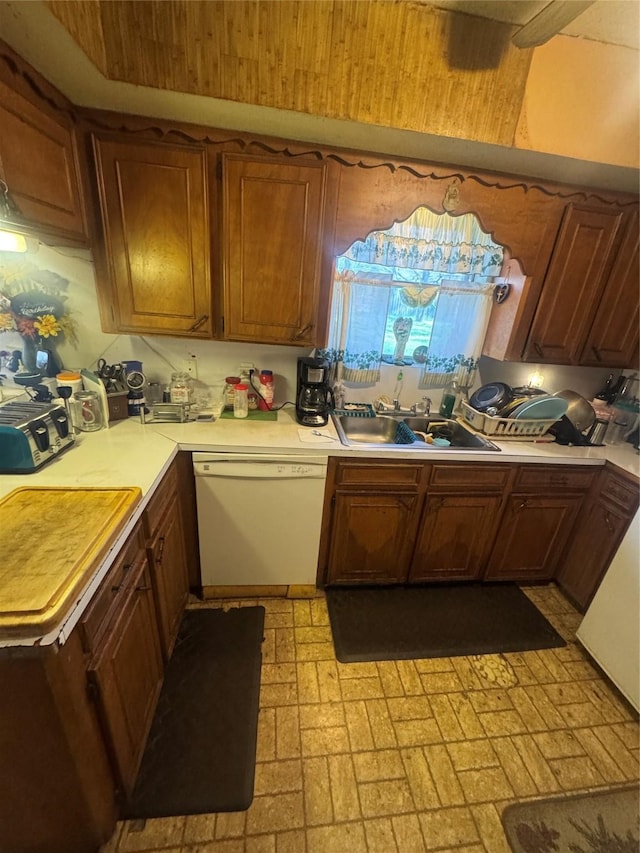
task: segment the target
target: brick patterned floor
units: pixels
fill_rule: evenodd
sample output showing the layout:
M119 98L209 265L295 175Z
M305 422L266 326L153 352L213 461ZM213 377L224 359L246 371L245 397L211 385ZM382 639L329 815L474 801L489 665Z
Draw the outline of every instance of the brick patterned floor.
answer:
M270 599L197 604L191 606L245 606L263 604L266 613L254 802L247 811L121 823L103 853L345 853L509 853L500 820L500 810L513 801L620 785L639 778L639 730L637 716L593 666L573 635L581 618L553 585L524 590L569 643L565 648L522 653L377 663L341 664L335 661L325 599L299 600Z

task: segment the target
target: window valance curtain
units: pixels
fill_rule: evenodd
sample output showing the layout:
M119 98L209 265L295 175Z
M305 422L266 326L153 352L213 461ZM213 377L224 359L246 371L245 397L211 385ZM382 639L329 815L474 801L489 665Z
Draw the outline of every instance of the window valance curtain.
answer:
M503 258L503 248L493 242L490 235L482 231L474 215L469 213L458 217L435 214L421 206L404 222L395 224L385 231L372 232L364 241L356 241L342 256L357 261L394 267L406 267L436 272L476 275L492 277L500 275Z

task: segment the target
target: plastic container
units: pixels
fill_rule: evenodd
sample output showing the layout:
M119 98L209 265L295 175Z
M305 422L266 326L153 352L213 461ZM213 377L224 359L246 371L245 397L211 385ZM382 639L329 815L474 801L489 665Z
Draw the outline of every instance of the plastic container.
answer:
M236 376L229 376L225 378L224 399L224 405L226 409L234 409L235 386L241 383L240 377Z
M455 382L450 382L444 390L439 410L439 414L447 418L452 418L454 409L456 405L458 389Z
M193 389L191 376L187 373L183 372L177 372L172 374L170 388L170 403L192 404L193 399Z
M259 375L259 388L260 396L258 402L260 410L267 411L271 410L273 406L274 392L274 383L273 372L270 370L262 369Z
M246 418L248 415L248 386L242 383L237 383L234 388L233 411L235 418Z
M81 375L79 372L71 371L66 370L61 372L56 375L57 386L70 387L73 395L74 394L83 390L83 383Z

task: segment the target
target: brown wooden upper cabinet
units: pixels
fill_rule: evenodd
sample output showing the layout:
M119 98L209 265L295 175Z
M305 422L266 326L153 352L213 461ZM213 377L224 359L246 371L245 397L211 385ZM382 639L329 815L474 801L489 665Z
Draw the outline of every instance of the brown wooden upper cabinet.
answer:
M603 299L613 260L613 252L624 214L618 210L596 210L569 205L566 210L558 234L524 351L524 360L565 364L595 363L604 366L628 366L619 351L606 350L598 338L599 330L617 330L628 323L629 306L623 308L618 298ZM611 290L618 294L621 282L611 278ZM593 339L591 352L586 354L587 341ZM626 262L619 252L618 257L624 271ZM636 292L635 303L637 311L638 297ZM595 356L594 345L600 356ZM628 332L626 344L630 345ZM610 335L605 331L607 342Z
M36 105L16 91L4 81L0 80L0 221L5 226L34 233L42 238L64 243L87 243L87 235L83 200L81 195L76 145L72 122L68 115Z
M95 247L98 293L103 329L110 332L143 333L211 338L213 333L206 154L204 146L134 141L130 136L93 135L98 194L102 220L102 244Z
M285 344L308 347L323 343L326 321L320 306L326 304L321 295L322 244L325 224L326 163L279 158L259 159L244 155L222 154L223 205L222 222L222 243L224 294L223 301L223 337L228 340Z
M597 313L582 353L581 364L585 365L639 368L638 359L640 315L638 284L640 280L640 263L639 250L640 238L637 213L630 218L623 240L604 288Z

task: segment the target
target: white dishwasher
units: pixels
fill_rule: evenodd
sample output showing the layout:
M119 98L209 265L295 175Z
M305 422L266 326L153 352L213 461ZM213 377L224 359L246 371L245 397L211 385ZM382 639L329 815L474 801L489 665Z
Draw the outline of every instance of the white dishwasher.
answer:
M226 585L315 585L327 465L327 455L219 453L193 452L196 491L202 587Z

